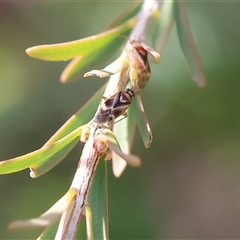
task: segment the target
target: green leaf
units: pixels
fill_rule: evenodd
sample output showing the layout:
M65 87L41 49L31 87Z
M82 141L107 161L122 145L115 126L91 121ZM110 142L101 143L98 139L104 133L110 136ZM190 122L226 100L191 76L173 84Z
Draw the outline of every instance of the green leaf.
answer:
M130 165L134 167L138 167L141 166L141 162L140 158L134 155L129 153L127 154L121 151L121 150L118 145L117 145L112 142L107 142L110 150L117 154L118 155L123 159Z
M134 19L128 20L132 25L124 23L124 24L120 25L123 26L127 29L121 29L120 27L114 28L120 30L116 31L114 37L110 36L107 32L103 33L106 40L102 40L105 41L105 45L103 44L96 46L91 46L96 42L93 43L88 40L89 44L89 51L78 56L73 59L64 70L60 78L61 82L65 83L76 80L82 77L84 73L92 69L96 69L101 68L105 63L120 47L126 39L121 36L127 36L134 25L135 21ZM99 39L98 34L95 39ZM93 41L93 39L90 40Z
M93 178L92 184L90 188L88 200L91 211L91 219L89 219L89 211L86 215L87 218L88 216L87 223L87 232L92 234L93 236L94 237L90 239L109 239L108 218L108 206L107 183L107 171L106 160L105 162L102 156L98 164L96 171Z
M0 162L0 174L6 174L20 171L37 164L40 164L47 159L48 159L69 144L75 140L79 137L82 131L82 127L79 127L74 131L69 134L60 140L50 145L45 146L40 149L25 155Z
M58 224L60 223L56 222L51 225L52 226L47 227L37 239L38 240L45 240L54 239L58 228Z
M109 52L104 53L104 56L97 54L96 53L95 58L92 58L92 55L89 55L76 57L70 62L61 75L60 79L62 83L74 81L82 77L85 72L89 71L89 67L90 65L92 69L97 69L102 68L107 59L110 56L111 48ZM127 10L124 14L120 16L114 21L109 25L107 29L110 29L116 27L116 26L125 22L136 15L140 8L142 4L135 2ZM123 37L128 35L122 35Z
M162 54L163 51L166 45L173 28L175 21L173 11L174 13L174 1L164 1L161 6L160 12L159 23L158 22L159 26L160 27L156 28L155 33L153 37L154 42L153 46L156 46L157 51L158 51Z
M142 4L142 3L138 1L134 1L129 7L128 5L128 8L110 24L107 28L108 29L110 29L116 27L116 26L125 22L131 18L137 15L141 8Z
M174 12L175 16L178 35L181 48L187 62L191 75L192 78L196 83L199 87L205 87L206 83L206 79L202 63L195 45L192 35L190 27L188 21L184 4L184 2L177 0L175 0L174 7Z
M106 83L83 105L62 127L45 143L45 145L44 146L54 142L60 139L82 125L86 124L88 122L93 118L103 94L106 87Z
M61 75L60 79L62 83L71 82L76 80L82 78L87 71L89 71L89 68L97 69L102 67L106 61L110 56L113 52L110 51L104 52L104 49L100 49L96 54L91 54L74 58L68 65L64 70L62 74Z
M40 216L36 218L25 220L19 220L11 223L9 226L10 229L31 229L41 227L45 227L49 226L60 218L62 214L68 207L75 197L77 193L77 189L71 188L73 189L69 189L67 193L53 205L53 206Z
M77 56L93 55L93 59L99 50L102 53L109 49L113 49L122 44L125 39L119 36L124 35L124 36L128 35L131 30L135 24L136 20L135 18L129 20L121 25L115 28L97 35L74 41L63 43L44 45L32 47L27 49L26 51L29 56L43 60L50 61L65 61L73 58Z
M119 72L123 69L124 64L126 61L126 57L122 55L121 54L118 58L108 65L102 69L98 70L92 70L84 74L84 77L96 76L100 78L104 78L109 77Z
M135 133L134 128L136 131L136 121L132 122L130 121L134 119L130 116L124 119L115 124L114 123L113 131L116 136L118 140L118 143L123 151L127 154L130 152L131 146ZM127 164L126 162L122 157L115 153L112 153L112 162L113 172L116 177L120 177L125 168ZM128 115L130 111L131 105L128 111ZM129 128L131 124L131 131Z
M123 148L125 152L129 152L130 151L130 147L126 137L121 136L126 134L127 134L126 125L126 121L125 119L121 121L114 125L114 131L119 140L119 143ZM112 165L113 173L115 176L116 177L120 177L122 173L126 167L127 164L125 160L120 157L120 156L113 152L112 155ZM118 135L122 134L120 136Z
M95 54L91 54L83 56L75 57L67 66L62 73L60 77L60 81L63 83L72 82L79 79L83 78L84 73L88 71L89 71L90 66L92 68L101 68L105 61L103 60L107 57L109 57L107 54L103 56L101 55L99 51L95 56Z
M134 98L132 103L133 107L132 106L133 115L134 115L137 122L138 127L142 138L145 146L147 148L149 147L151 143L153 138L152 133L147 117L143 106L142 101L140 94L136 94L135 98Z
M43 161L39 162L34 163L36 164L30 166L30 176L33 178L39 177L51 169L63 160L73 148L78 142L79 144L79 138L76 138L70 143L61 149L53 155L47 158L41 160ZM42 148L44 148L43 146Z
M112 151L112 159L116 161L116 156L119 156L119 158L117 158L118 163L122 164L117 166L118 168L116 169L114 169L114 167L116 167L113 162L113 168L114 174L117 177L119 177L123 171L126 165L126 163L124 166L122 162L124 161L130 165L134 167L138 167L141 166L141 162L140 158L128 152L123 152L120 147L119 143L113 132L109 129L105 129L104 132L105 138L106 136L106 141L110 150ZM129 144L130 143L124 142L128 144L127 147L129 147ZM123 140L123 136L121 136L122 138ZM126 132L125 130L124 133Z
M105 89L106 85L105 85L99 89L84 106L65 123L51 138L47 141L43 147L50 145L62 138L73 131L80 126L87 123L88 122L92 119L96 111L98 105ZM71 143L63 148L58 152L42 161L31 166L31 177L37 177L43 174L48 171L61 161L72 149L79 141L76 139Z

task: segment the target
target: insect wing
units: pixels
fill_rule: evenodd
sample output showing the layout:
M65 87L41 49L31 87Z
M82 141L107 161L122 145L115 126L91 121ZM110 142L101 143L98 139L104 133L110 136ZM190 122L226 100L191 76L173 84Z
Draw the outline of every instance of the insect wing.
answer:
M114 118L117 118L122 115L123 115L127 108L128 108L129 104L121 104L121 105L117 107L112 110L112 114L116 117Z
M117 104L119 101L119 97L120 99L121 92L119 92L109 98L104 102L104 106L109 109L114 108ZM104 107L103 108L104 110Z
M119 99L117 103L116 103L114 108L112 109L112 113L115 117L116 118L120 116L121 115L123 115L131 103L132 102L132 98L135 96L134 92L130 89L126 89L125 92L119 92Z

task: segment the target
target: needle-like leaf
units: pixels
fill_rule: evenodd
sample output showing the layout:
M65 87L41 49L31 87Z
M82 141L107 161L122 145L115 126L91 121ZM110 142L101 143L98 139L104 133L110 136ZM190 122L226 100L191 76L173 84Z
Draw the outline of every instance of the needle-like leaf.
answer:
M69 189L67 193L60 199L48 210L40 216L37 218L25 220L21 220L13 222L9 225L10 230L17 229L26 229L42 227L47 227L60 218L61 214L64 212L75 197L77 193L77 189L71 188L73 189Z
M86 209L86 220L87 226L88 240L97 239L109 239L108 218L108 206L107 183L107 171L106 160L105 162L102 157L99 161L96 171L94 175L89 194L88 200L89 208L91 209ZM92 236L94 238L91 238L91 234Z
M104 132L104 136L105 134L107 144L109 148L112 152L113 155L114 153L118 155L130 165L136 167L137 167L141 166L141 162L140 158L132 154L128 153L124 153L120 148L118 141L115 136L113 132L109 129L105 129Z
M142 3L137 0L136 0L129 6L128 6L126 10L112 22L111 22L109 26L108 24L107 30L115 27L125 22L131 18L135 16L136 16L140 9L142 5Z
M137 127L137 123L135 117L135 113L133 110L133 105L132 103L128 110L128 117L122 120L115 124L114 123L113 131L118 140L117 140L119 145L124 153L129 154L132 146ZM112 160L113 172L116 177L120 177L124 170L127 164L127 162L120 156L114 152L112 154Z
M85 105L65 123L44 145L43 148L48 145L50 145L62 138L73 131L80 126L90 121L92 117L93 117L104 91L105 85L103 87L99 89ZM63 148L58 152L46 159L36 163L33 165L31 165L31 177L35 178L43 174L48 171L57 164L64 159L64 158L72 149L79 141L76 138L73 142Z
M38 240L45 240L54 239L58 226L58 222L54 222L54 223L46 228L37 239Z
M37 46L29 48L26 51L29 56L42 60L51 61L65 61L73 58L77 56L85 56L91 54L93 55L93 58L95 58L99 51L104 52L108 49L115 49L121 46L125 39L118 36L124 35L128 35L128 34L134 26L137 19L133 18L115 28L99 34L78 40L63 43L44 45Z
M174 8L174 12L175 16L178 35L179 40L181 48L187 62L192 78L196 83L199 87L205 87L206 85L206 77L204 71L203 66L193 39L190 27L188 21L185 9L184 2L177 0L175 0Z
M89 205L86 205L84 211L85 209L86 223L86 231L87 239L94 239L93 236L93 230L92 217L92 213L91 209ZM99 221L100 222L102 221L102 217ZM100 235L102 235L101 232Z
M138 127L144 143L144 144L147 149L150 145L152 141L153 137L151 129L148 121L147 116L145 112L140 94L137 93L135 97L135 99L133 99L133 103L132 110L134 113L133 113L137 122Z
M84 77L95 76L100 77L98 78L103 78L108 77L121 71L123 64L124 59L125 61L125 57L121 55L120 57L119 57L114 61L103 69L99 70L91 70L91 71L84 74Z
M159 22L158 32L156 32L156 35L158 36L155 36L154 41L156 41L156 49L162 54L170 35L172 31L173 27L175 23L174 14L174 1L165 1L163 2L162 2L160 15Z
M40 164L51 157L62 149L69 144L70 144L77 139L80 135L82 131L83 127L80 127L75 130L60 140L52 144L48 145L46 145L40 149L25 155L0 162L0 174L6 174L20 171L32 166L39 164Z
M118 155L123 159L130 165L134 167L138 167L141 166L141 162L140 158L134 155L129 153L130 154L127 154L121 151L121 149L117 145L112 142L108 141L107 144L108 142L109 149L116 153Z

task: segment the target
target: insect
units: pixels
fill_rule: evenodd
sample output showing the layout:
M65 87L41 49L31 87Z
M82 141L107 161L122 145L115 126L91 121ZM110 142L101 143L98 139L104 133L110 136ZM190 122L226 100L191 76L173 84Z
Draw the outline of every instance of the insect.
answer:
M131 40L133 41L130 41L131 46L128 53L128 57L130 62L129 75L130 80L133 88L136 91L141 90L144 88L148 81L150 77L151 73L150 67L148 59L148 53L150 53L154 58L156 62L160 62L160 54L155 51L155 50L148 46L144 43L136 40Z
M133 98L135 95L134 91L128 88L124 91L120 91L115 94L109 98L104 98L104 102L100 109L100 110L95 116L94 121L97 123L113 123L115 119L122 115L125 116L127 115L126 112L127 109L131 103Z

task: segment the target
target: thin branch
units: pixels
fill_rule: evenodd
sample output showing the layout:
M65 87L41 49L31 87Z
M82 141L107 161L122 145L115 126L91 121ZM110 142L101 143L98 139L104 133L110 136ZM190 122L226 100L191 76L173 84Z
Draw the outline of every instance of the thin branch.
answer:
M86 203L89 190L94 173L100 157L108 152L108 147L104 141L97 141L97 138L103 134L102 129L106 128L108 129L112 129L114 123L107 122L103 124L96 123L93 119L89 124L89 136L86 137L86 141L79 163L77 170L72 183L71 188L77 189L78 193L74 203L66 210L62 216L55 239L74 239L78 226L81 213ZM142 40L148 21L152 14L159 6L161 2L154 0L145 0L139 13L137 23L130 36L129 40L126 44L122 53L121 57L125 58L132 47L131 40ZM104 96L113 96L116 92L123 91L126 87L129 81L128 70L128 66L122 66L122 70L118 73L111 76L105 91ZM95 115L100 114L102 102L101 101Z

